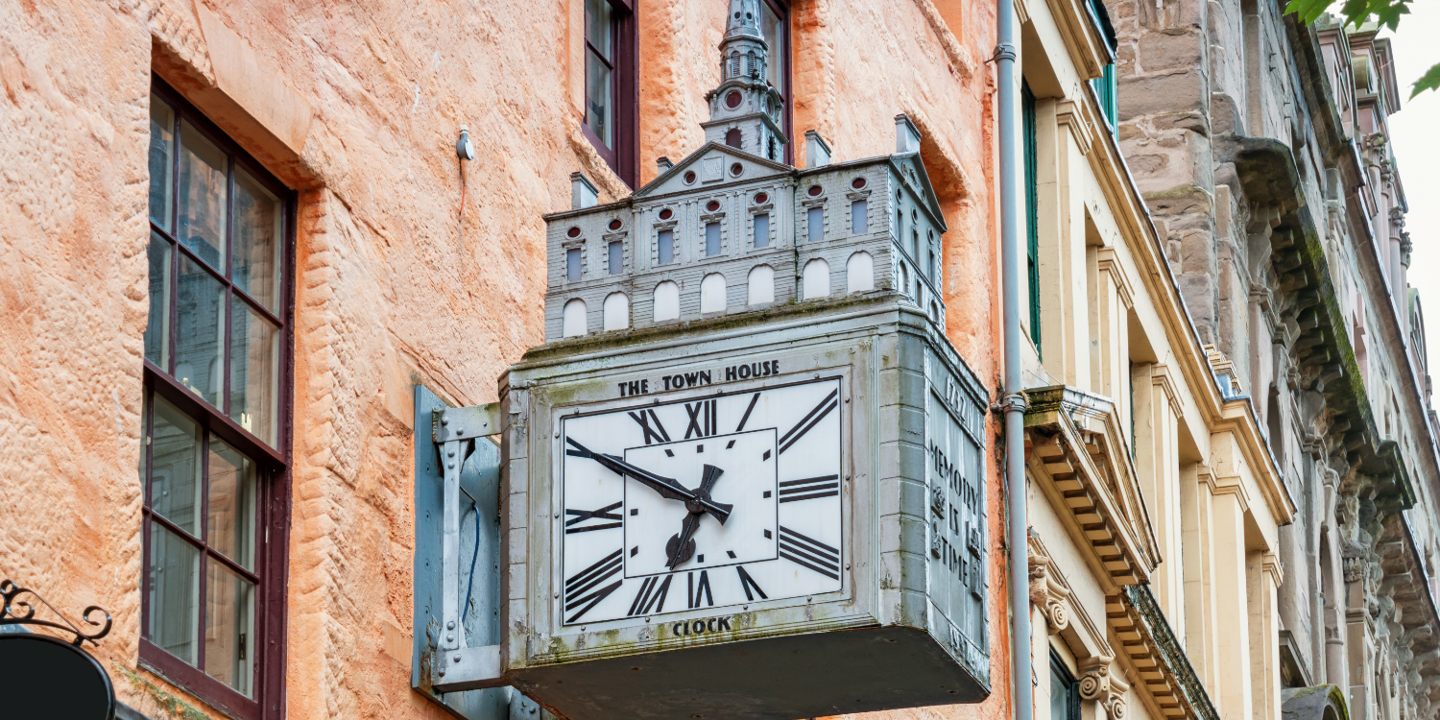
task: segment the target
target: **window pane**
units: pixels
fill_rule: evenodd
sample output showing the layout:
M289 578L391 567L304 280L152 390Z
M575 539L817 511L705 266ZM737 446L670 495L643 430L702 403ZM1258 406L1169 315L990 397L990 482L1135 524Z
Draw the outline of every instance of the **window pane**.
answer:
M229 415L243 427L272 446L278 443L278 391L280 336L279 328L264 318L239 298L232 298L232 339L230 355Z
M149 165L150 184L149 191L149 210L151 220L168 231L170 227L173 194L173 184L172 179L174 143L174 110L152 94L150 105L150 130Z
M586 121L592 133L608 148L613 148L610 112L613 104L611 96L612 84L612 70L594 53L587 50Z
M658 264L664 265L673 262L674 258L674 239L672 230L663 230L658 232L657 245Z
M608 0L586 0L586 39L601 55L605 60L613 60L612 35L613 20L611 7Z
M256 466L250 459L212 435L209 444L206 544L247 569L254 570L254 544L255 524L254 515Z
M776 14L768 2L761 1L762 32L768 48L767 59L767 77L771 84L783 95L785 94L783 60L785 56L785 30L782 18Z
M179 194L179 223L177 239L191 249L206 262L218 269L223 268L227 197L226 158L222 152L198 133L189 123L182 123Z
M720 225L718 222L706 223L705 232L705 252L707 257L719 255L721 250L721 240Z
M199 535L198 515L201 483L201 453L200 430L196 422L164 400L156 397L151 442L153 446L153 465L150 478L150 505L153 510L192 535Z
M144 335L145 358L163 369L168 370L170 304L169 299L171 259L171 244L153 231L147 251L149 270L149 319Z
M255 586L213 558L207 565L207 590L205 652L205 672L246 696L252 696Z
M862 199L852 201L852 234L860 234L866 232L868 228L868 214L867 201Z
M196 637L198 625L198 579L199 551L188 543L156 522L151 523L149 619L147 634L149 641L189 663L196 664Z
M621 274L623 271L623 243L619 241L613 241L608 244L608 270L610 275Z
M810 207L807 213L808 235L809 242L817 242L823 239L823 207Z
M754 221L754 246L757 248L769 247L769 218L768 214L760 214L755 216Z
M174 377L212 405L219 407L223 373L222 352L224 345L224 287L211 274L188 258L181 257L177 295L176 361Z
M569 248L566 252L566 278L567 282L577 282L581 280L582 276L582 254L580 248Z
M277 316L281 289L282 206L279 200L260 185L245 170L237 168L235 174L236 189L235 208L234 251L232 277L235 284Z

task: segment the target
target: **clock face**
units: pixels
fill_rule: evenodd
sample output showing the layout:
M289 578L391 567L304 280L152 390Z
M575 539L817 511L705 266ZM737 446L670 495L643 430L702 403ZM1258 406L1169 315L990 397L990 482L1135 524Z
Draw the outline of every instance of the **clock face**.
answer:
M721 395L712 390L658 405L651 399L628 408L562 418L557 442L564 452L560 468L563 537L557 562L565 574L561 596L562 623L570 625L743 605L839 591L845 566L841 495L843 482L841 381L836 378Z

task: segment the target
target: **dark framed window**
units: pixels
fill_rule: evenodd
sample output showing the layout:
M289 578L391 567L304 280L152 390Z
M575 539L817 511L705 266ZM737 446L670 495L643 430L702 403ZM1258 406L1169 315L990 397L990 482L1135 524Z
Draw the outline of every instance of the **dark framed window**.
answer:
M622 180L635 187L637 182L638 148L638 40L633 0L585 0L585 115L583 125L585 134Z
M1022 81L1022 134L1025 187L1027 246L1027 281L1030 301L1029 306L1030 332L1032 341L1039 352L1041 345L1040 310L1038 260L1038 152L1037 143L1036 100L1028 85Z
M767 81L780 93L783 103L781 129L789 141L785 147L785 161L793 165L796 140L793 133L792 110L793 102L791 52L791 25L789 4L784 0L761 0L762 22L762 33L768 46L767 69Z
M1052 649L1050 655L1050 720L1080 720L1080 703L1079 684L1056 652Z
M291 344L294 195L162 81L154 79L151 94L149 290L149 323L144 338L144 401L140 477L144 493L140 662L231 716L245 720L280 717L283 702L285 581L289 509L289 401Z

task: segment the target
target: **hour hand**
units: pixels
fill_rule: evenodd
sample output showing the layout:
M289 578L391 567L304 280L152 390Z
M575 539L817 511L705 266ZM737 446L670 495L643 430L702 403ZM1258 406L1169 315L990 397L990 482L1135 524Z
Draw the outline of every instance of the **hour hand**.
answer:
M696 500L695 494L684 488L676 480L652 473L629 463L618 457L592 451L568 436L565 441L574 448L565 450L567 455L591 459L614 472L623 476L628 476L650 487L664 498L688 502Z

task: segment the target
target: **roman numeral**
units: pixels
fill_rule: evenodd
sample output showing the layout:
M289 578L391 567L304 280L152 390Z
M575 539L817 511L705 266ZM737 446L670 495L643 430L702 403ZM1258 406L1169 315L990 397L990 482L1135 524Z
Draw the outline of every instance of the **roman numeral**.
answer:
M828 577L838 580L840 571L839 550L826 544L782 526L780 526L779 556Z
M638 412L631 412L627 414L640 425L644 435L644 440L647 445L657 442L670 442L671 439L653 409L643 409ZM653 420L653 429L650 425Z
M758 594L761 599L767 599L769 598L752 577L748 574L743 566L736 566L741 584L748 601L754 601L754 593ZM752 587L754 592L752 595Z
M571 624L592 609L622 585L623 580L617 580L610 584L591 591L598 585L621 571L623 564L623 549L619 549L565 581L565 612L577 611L565 621Z
M832 391L825 399L802 418L793 428L780 438L778 453L783 453L838 406L838 389Z
M779 483L779 502L784 503L839 495L838 474L783 482Z
M618 528L623 526L622 517L613 511L621 508L622 502L617 502L594 511L566 509L564 514L576 516L565 521L565 533L568 534ZM592 524L574 527L590 520L613 520L618 522Z
M753 396L744 413L736 430L737 433L742 431L746 424L750 416L760 397L760 393L756 392Z
M655 613L662 613L673 575L666 575L662 583L657 575L645 578L628 612L628 616L649 615L653 606Z
M699 574L698 585L695 580L695 572L687 572L687 608L692 609L699 607L703 595L707 606L713 606L714 602L708 577L708 571L702 570Z
M689 418L689 422L685 436L687 440L693 437L706 437L714 435L718 432L716 420L716 408L717 402L713 400L705 400L697 403L686 403L685 407Z

